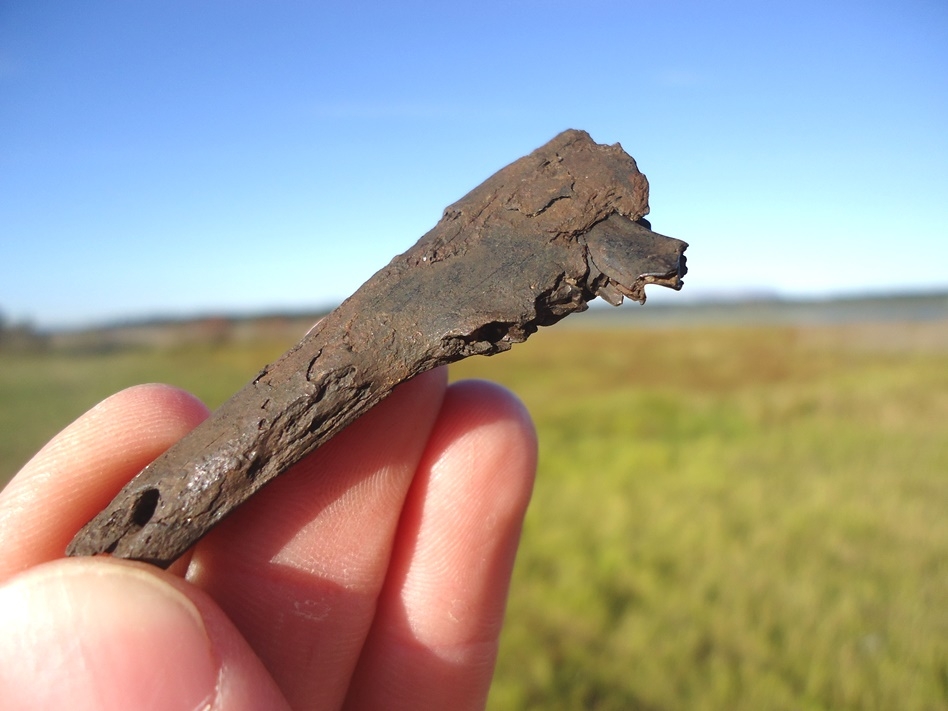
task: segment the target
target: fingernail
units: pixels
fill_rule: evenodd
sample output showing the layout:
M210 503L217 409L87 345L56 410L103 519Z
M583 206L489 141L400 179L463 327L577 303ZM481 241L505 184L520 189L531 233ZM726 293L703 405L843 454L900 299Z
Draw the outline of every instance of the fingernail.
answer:
M146 569L103 560L71 559L44 565L15 578L0 589L0 629L5 630L0 641L0 693L4 709L151 709L192 711L208 707L215 697L220 665L197 609L187 597Z

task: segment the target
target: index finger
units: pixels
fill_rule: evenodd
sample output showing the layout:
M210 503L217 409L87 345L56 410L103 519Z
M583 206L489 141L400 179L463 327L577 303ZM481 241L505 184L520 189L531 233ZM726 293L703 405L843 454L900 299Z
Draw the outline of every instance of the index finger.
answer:
M156 457L207 417L207 408L193 396L179 389L164 385L150 384L126 389L104 400L62 431L28 462L0 494L0 580L44 562L63 557L66 545L78 530L114 497L124 484Z

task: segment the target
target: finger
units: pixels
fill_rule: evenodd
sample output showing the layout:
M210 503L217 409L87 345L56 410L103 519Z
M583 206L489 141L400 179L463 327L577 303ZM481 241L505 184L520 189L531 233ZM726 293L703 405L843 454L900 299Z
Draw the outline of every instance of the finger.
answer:
M216 599L262 659L294 708L339 708L372 618L389 560L392 541L405 496L440 407L446 385L446 373L435 370L398 387L391 396L290 471L276 479L196 546L188 578Z
M481 382L466 382L450 387L438 421L406 501L390 569L373 626L353 681L346 709L483 708L492 677L513 562L536 471L536 438L530 418L521 404L503 388Z
M56 560L14 577L0 588L0 696L7 711L62 708L107 710L247 709L288 709L275 684L234 627L208 597L180 579L151 567L108 558Z
M103 401L65 429L28 462L0 494L0 580L39 563L62 557L67 544L78 530L114 497L121 487L150 462L207 416L207 409L196 398L178 389L162 385L144 385L127 389Z

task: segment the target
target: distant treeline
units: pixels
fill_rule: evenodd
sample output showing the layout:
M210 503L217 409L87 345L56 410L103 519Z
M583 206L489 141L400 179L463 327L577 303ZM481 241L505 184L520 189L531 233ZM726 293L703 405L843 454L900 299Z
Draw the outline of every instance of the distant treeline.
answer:
M219 345L256 341L284 341L289 345L301 338L326 312L313 312L247 316L204 316L192 318L153 318L86 328L40 331L26 325L5 329L0 333L0 349L10 351L65 350L75 352L99 353L138 348L165 348L196 344Z
M10 323L0 313L0 349L7 350L35 350L45 348L48 342L48 335L36 330L30 322Z
M655 300L648 302L644 308L617 309L595 308L589 325L664 325L673 326L698 324L715 325L822 325L857 323L904 321L908 322L948 320L948 291L924 293L805 299L757 298L692 298Z
M647 327L693 325L808 325L906 321L910 322L948 320L948 291L818 299L784 299L772 297L698 298L653 299L644 307L634 305L616 309L596 302L588 314L567 318L566 324L578 327ZM0 315L0 350L76 349L87 351L106 351L133 347L162 347L193 343L222 344L255 340L297 340L330 310L322 310L245 315L204 315L193 317L152 317L73 329L38 329L28 322L11 324Z

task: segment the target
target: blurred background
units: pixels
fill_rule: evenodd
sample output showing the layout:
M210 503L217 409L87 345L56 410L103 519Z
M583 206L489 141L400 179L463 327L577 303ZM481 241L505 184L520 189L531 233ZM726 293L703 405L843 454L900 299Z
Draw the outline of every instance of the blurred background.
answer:
M6 481L48 438L107 394L140 381L167 381L192 390L214 407L301 336L314 321L435 224L444 208L499 169L568 128L584 128L600 143L620 142L650 179L653 229L689 241L689 273L682 293L650 291L648 305L591 309L497 358L464 361L452 373L501 381L525 400L541 431L541 472L518 564L491 704L492 709L930 709L948 708L948 246L948 8L942 0L887 2L392 2L6 2L0 3L0 482Z
M4 235L0 305L8 319L56 328L152 315L297 309L336 303L436 223L444 208L500 168L570 127L585 129L600 143L621 142L652 182L652 223L658 231L689 240L694 268L685 298L725 293L811 296L941 288L948 284L948 131L948 7L941 0L889 2L453 2L96 2L77 4L8 0L0 8L0 218Z

